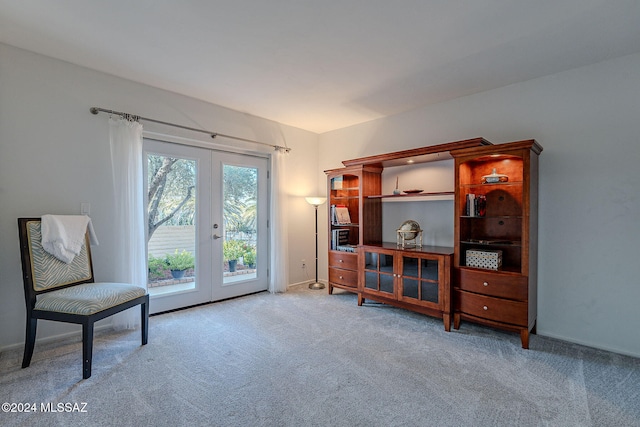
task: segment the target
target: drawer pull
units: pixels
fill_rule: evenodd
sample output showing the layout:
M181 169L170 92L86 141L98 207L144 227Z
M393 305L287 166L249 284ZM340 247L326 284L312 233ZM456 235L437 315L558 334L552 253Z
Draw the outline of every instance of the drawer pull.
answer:
M483 308L485 311L489 309L488 308L487 306L483 306Z
M486 287L489 285L488 282L483 282L483 285Z
M343 260L341 259L338 260L339 263L343 263Z
M344 277L343 276L339 276L339 279L343 279Z

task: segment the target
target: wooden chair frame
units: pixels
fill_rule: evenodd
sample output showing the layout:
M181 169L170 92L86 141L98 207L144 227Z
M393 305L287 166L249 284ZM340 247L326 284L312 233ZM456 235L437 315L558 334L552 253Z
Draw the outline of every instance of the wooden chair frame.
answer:
M147 294L89 315L75 314L40 310L35 308L37 296L49 292L79 285L85 283L94 283L94 279L89 240L88 234L85 241L89 264L90 274L88 279L76 281L45 290L38 291L34 289L34 279L32 275L32 263L28 230L28 223L35 221L39 222L41 218L18 218L21 256L26 307L26 327L25 344L22 368L29 367L35 346L37 323L38 319L42 319L82 325L83 367L83 379L88 379L91 375L93 345L94 323L107 317L135 306L141 304L141 333L142 345L146 345L148 341L149 295Z

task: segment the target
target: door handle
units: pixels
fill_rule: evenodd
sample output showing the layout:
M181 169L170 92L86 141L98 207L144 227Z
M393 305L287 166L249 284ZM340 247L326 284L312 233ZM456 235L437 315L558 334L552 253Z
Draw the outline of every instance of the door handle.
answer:
M215 234L213 234L212 238L215 239L220 239L222 236Z

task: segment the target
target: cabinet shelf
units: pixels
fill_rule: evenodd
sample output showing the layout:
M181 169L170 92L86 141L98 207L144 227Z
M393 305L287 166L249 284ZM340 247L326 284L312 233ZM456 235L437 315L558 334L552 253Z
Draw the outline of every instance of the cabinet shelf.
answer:
M415 201L416 199L435 200L453 200L454 198L455 192L451 191L447 191L443 192L428 192L405 194L398 194L376 195L371 195L366 197L369 199L382 199L386 202L391 201Z
M464 240L459 243L468 245L487 246L499 246L520 247L520 241L506 240L484 240L480 239L476 240Z
M335 228L344 227L359 227L359 224L357 223L346 223L342 224L331 224L331 227Z
M465 266L460 266L459 269L468 271L473 272L477 272L490 274L494 274L507 273L513 275L519 275L519 268L511 266L503 266L498 270L482 269L484 268Z
M434 191L432 192L413 193L405 194L378 194L371 196L367 196L367 199L398 199L422 197L450 196L456 195L454 191Z
M478 220L495 219L519 219L524 218L520 215L493 215L477 216L461 215L460 218L465 219L474 219Z
M474 188L478 187L487 188L492 188L504 186L504 187L515 186L522 186L524 182L520 181L514 181L513 182L509 182L487 183L473 183L461 184L460 187L463 188Z

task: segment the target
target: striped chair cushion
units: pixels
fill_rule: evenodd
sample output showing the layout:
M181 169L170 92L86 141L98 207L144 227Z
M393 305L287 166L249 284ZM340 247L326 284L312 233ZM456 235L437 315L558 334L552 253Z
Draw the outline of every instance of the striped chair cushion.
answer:
M42 294L38 296L35 306L35 310L41 310L83 315L90 315L144 295L146 294L146 290L140 287L134 285L118 283L87 283Z
M64 262L59 260L44 250L42 246L41 225L40 221L28 222L28 229L31 257L31 266L33 281L33 286L35 291L41 291L52 288L79 281L88 280L92 278L90 263L90 258L86 246L86 240L80 252L69 265Z

